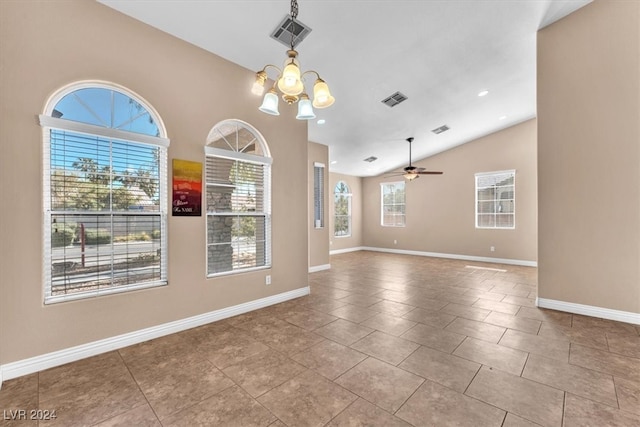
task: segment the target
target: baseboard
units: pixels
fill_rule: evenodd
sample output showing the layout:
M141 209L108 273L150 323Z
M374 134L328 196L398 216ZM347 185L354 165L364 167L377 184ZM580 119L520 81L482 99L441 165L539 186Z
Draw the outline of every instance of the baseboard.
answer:
M355 247L343 249L334 250L330 251L330 255L334 255L352 252L358 251L365 250L365 248L361 246L359 247Z
M289 300L310 294L310 287L306 286L301 288L237 305L179 320L117 336L85 344L6 364L0 366L0 388L3 380L8 380L103 353L196 327Z
M513 265L533 267L537 267L537 262L533 261L501 258L483 257L466 255L439 253L418 251L386 248L366 247L362 247L361 250L390 253L431 257L473 261L480 262L504 264Z
M325 265L311 266L309 268L309 273L319 272L320 271L332 269L330 264L323 264Z
M571 313L611 320L640 325L640 313L636 313L616 310L593 306L541 298L536 298L536 304L538 307L556 310Z

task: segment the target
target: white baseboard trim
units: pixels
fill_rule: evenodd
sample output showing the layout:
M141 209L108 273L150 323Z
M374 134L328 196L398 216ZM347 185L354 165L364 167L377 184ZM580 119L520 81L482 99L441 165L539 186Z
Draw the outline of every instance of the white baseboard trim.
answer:
M431 257L464 260L480 262L504 264L513 265L533 267L537 267L537 262L533 261L512 259L500 258L484 257L465 255L440 253L406 250L385 248L367 247L362 247L361 250L399 254L413 255Z
M2 365L0 365L0 388L3 380L8 380L103 353L160 337L210 323L303 296L309 295L311 289L307 286L301 288L237 305L144 329L89 343Z
M561 301L542 298L536 298L536 304L538 307L556 310L571 313L611 320L640 325L640 313L636 313L604 308L600 307L580 304Z
M352 252L358 251L365 250L365 248L361 246L359 247L355 247L343 249L334 250L330 251L330 255L334 255Z
M311 266L309 268L309 273L319 272L320 271L332 269L330 264L323 264L325 265Z

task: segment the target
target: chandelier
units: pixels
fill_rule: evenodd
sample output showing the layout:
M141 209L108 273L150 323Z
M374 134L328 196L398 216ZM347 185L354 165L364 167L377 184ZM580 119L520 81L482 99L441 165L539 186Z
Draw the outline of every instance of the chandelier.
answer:
M298 103L298 111L296 119L307 120L315 118L314 107L320 109L328 107L334 103L335 99L331 94L325 81L321 79L318 73L312 69L301 73L299 63L297 59L298 53L294 48L294 39L293 28L298 12L297 0L291 0L290 22L291 42L290 48L287 52L287 58L282 69L272 64L265 65L262 70L258 71L251 92L256 95L263 95L264 87L268 77L267 70L272 69L276 70L278 74L271 89L267 91L259 110L265 113L273 115L279 115L278 106L280 92L283 100L288 104ZM316 79L313 88L313 101L305 91L303 78L308 74L315 74Z

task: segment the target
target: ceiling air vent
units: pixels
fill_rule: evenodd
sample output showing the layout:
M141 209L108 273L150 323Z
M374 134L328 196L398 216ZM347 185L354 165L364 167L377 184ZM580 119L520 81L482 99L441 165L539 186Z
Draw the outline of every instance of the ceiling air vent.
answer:
M447 125L443 125L437 128L432 130L433 133L436 134L440 134L450 129Z
M377 157L373 156L371 156L363 160L366 162L370 162L369 163L373 162L377 160Z
M381 101L384 104L390 107L393 107L404 101L408 99L405 95L399 92L396 92L393 94Z
M296 19L292 19L290 15L286 15L270 36L281 43L290 48L292 43L291 44L292 32L293 34L293 46L295 47L313 30Z

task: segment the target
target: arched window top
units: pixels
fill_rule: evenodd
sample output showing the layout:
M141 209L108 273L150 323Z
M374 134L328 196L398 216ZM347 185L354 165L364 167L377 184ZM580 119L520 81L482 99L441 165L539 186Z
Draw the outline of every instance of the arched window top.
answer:
M217 151L222 150L231 151L236 153L267 158L271 157L269 149L264 138L259 131L249 124L240 120L233 119L229 119L218 123L211 130L207 138L207 146Z
M347 195L351 193L350 189L347 184L343 181L339 181L336 185L334 191L336 195L340 194Z
M128 132L156 137L166 138L166 130L157 112L143 99L129 90L111 83L90 81L72 83L61 89L50 98L46 105L44 115L49 117L81 123L102 128Z

